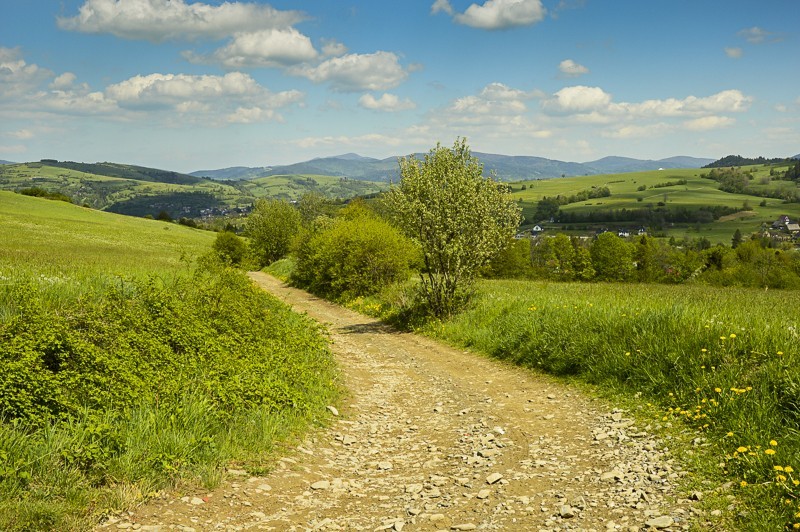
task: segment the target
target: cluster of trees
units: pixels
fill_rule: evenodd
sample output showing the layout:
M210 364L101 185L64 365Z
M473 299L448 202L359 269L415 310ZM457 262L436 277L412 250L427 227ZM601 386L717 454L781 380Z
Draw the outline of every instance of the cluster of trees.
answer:
M768 240L757 238L745 241L734 238L735 248L721 245L711 246L708 241L684 242L677 246L645 235L628 241L612 233L603 233L592 239L569 237L563 234L540 238L534 241L526 239L517 240L484 269L484 274L491 277L511 277L547 279L561 281L599 281L677 283L692 281L724 286L733 286L781 288L800 288L800 253L787 249L772 249Z
M18 193L23 195L59 201L63 201L68 203L72 203L72 198L62 193L56 192L51 192L39 187L30 187L19 190Z
M739 166L755 165L774 164L780 163L785 161L785 159L777 158L768 159L761 156L754 158L748 158L737 155L728 155L703 167L704 168L721 168Z
M279 200L260 200L246 221L245 234L250 238L248 247L235 235L221 233L214 245L217 255L233 265L250 261L261 268L289 255L294 262L290 280L295 284L332 299L348 299L377 292L390 283L406 280L414 269L420 274L418 301L427 312L439 316L450 314L466 300L479 269L502 251L516 231L521 220L520 210L504 185L483 176L483 166L471 153L464 139L457 139L452 149L438 145L421 160L411 156L400 160L401 180L374 209L362 201L356 201L338 211L318 194L306 194L295 205Z
M606 186L599 187L594 186L590 188L568 196L564 195L559 195L552 197L545 196L538 202L535 216L538 220L554 218L558 215L560 206L585 201L589 199L608 197L611 196L611 190Z
M690 208L685 206L668 208L664 206L650 207L635 209L617 209L582 211L559 211L556 220L561 223L574 224L591 224L629 222L661 229L665 223L710 223L723 216L735 213L740 209L724 206L704 206L697 208Z
M758 188L751 186L753 176L751 170L743 170L737 167L728 168L714 168L709 173L701 176L717 181L719 185L719 189L726 192L781 199L791 203L800 202L800 191L781 187L777 188ZM782 176L773 176L788 181L797 181L800 174L800 160L797 163L789 167ZM765 178L768 184L769 178Z

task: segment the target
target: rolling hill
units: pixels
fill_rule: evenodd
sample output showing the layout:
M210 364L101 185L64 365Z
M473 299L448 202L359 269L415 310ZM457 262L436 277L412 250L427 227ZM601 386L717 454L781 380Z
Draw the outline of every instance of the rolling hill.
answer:
M483 163L486 175L493 173L502 181L534 180L560 177L653 170L661 168L698 168L714 160L680 156L655 161L618 157L609 157L585 163L568 162L532 156L519 156L472 152ZM191 172L190 175L220 180L250 179L273 175L324 175L379 182L399 181L398 155L380 160L351 153L341 155L317 158L287 165L262 167L237 167ZM417 153L416 157L422 159L425 154Z

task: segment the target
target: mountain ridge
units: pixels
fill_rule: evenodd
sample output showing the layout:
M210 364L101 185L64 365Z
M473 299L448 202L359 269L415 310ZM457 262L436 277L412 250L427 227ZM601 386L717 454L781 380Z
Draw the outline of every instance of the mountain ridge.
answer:
M501 181L530 180L640 171L676 168L699 168L715 159L676 156L658 160L646 160L615 156L611 156L583 163L563 161L534 156L493 154L480 152L471 152L483 163L486 175L493 174ZM309 160L290 164L259 167L231 167L214 170L203 170L188 173L193 176L221 180L251 179L276 175L327 175L359 180L388 182L399 180L398 155L382 159L365 157L355 153L346 153L340 155L314 158ZM413 154L418 158L424 158L424 153Z

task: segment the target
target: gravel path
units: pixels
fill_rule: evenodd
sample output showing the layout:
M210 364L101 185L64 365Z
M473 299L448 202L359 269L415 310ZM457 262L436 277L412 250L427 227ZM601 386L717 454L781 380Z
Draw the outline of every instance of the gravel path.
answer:
M676 496L674 482L684 473L661 444L625 414L554 380L409 334L396 333L377 322L294 289L263 273L250 274L258 285L329 326L335 352L350 394L328 430L314 433L265 477L249 477L245 471L229 470L227 480L214 492L156 499L123 517L103 524L99 529L190 530L518 530L523 531L689 529L695 512L690 501Z

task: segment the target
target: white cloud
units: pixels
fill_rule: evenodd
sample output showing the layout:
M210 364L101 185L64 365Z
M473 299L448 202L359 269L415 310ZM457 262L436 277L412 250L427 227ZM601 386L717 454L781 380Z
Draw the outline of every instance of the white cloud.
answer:
M255 3L225 2L217 6L201 3L188 3L184 0L86 0L75 17L58 17L58 24L61 29L91 33L109 33L122 38L158 42L175 39L185 39L190 40L199 38L220 39L237 33L261 31L272 28L285 28L303 20L306 16L296 11L279 11L268 5Z
M544 108L555 112L572 113L586 113L596 110L607 109L612 100L612 96L598 87L578 86L572 86L563 88L554 94L552 99L543 102Z
M14 131L6 134L7 136L18 139L23 140L27 140L32 138L35 136L33 132L27 129L22 129L20 130Z
M452 16L454 13L454 11L449 1L450 0L436 0L431 7L431 14L436 14L442 12Z
M633 139L648 138L662 135L670 131L674 130L674 127L662 122L642 125L634 124L629 124L615 127L603 132L603 136L607 138L624 139Z
M259 67L280 67L301 63L315 59L318 54L309 38L293 28L281 29L274 28L250 33L237 33L227 45L207 55L198 54L188 51L183 53L184 57L192 63L217 63L230 70Z
M51 71L41 68L34 64L28 64L23 58L20 49L0 47L0 100L12 98L30 93L43 82L54 75Z
M268 120L281 120L280 115L273 111L303 101L304 95L299 91L293 90L273 93L260 85L247 74L235 72L223 76L172 74L153 74L145 76L135 76L106 88L105 96L119 104L120 107L137 111L144 111L170 108L181 113L204 113L214 115L224 115L228 122L245 123Z
M596 122L625 118L684 117L692 116L699 117L716 113L745 112L753 100L738 90L727 90L702 98L691 96L681 99L648 100L638 103L622 102L618 103L612 102L612 96L599 87L571 86L560 90L542 104L545 111L557 114L582 115L584 119Z
M576 77L585 74L589 72L588 68L575 62L571 59L567 59L562 61L559 65L559 71L565 76L572 77Z
M235 112L227 116L227 121L231 123L254 123L278 119L279 121L283 120L271 109L263 109L259 107L249 107L251 108L238 107Z
M50 85L51 89L66 89L72 86L76 79L76 75L70 72L66 72L56 77Z
M730 117L718 116L707 116L684 122L684 127L689 130L696 131L704 131L729 127L735 124L736 120Z
M339 42L334 39L322 39L322 53L327 57L331 57L340 56L346 54L348 50L346 46Z
M370 94L363 95L359 100L359 104L366 109L389 112L394 112L413 109L417 106L415 103L409 99L401 100L397 95L385 93L377 99Z
M350 54L329 59L316 66L300 66L289 69L290 74L305 77L315 83L329 82L334 90L342 92L373 91L381 91L396 87L407 78L408 73L399 63L398 56L390 52L379 51L371 54Z
M743 52L742 48L736 47L726 47L724 50L727 56L728 57L734 59L738 59L743 56Z
M546 11L540 0L487 0L481 5L472 3L464 13L456 13L453 18L458 23L476 28L490 30L498 30L521 26L533 25L544 19ZM449 2L436 2L433 7L438 7L438 11L448 12Z

